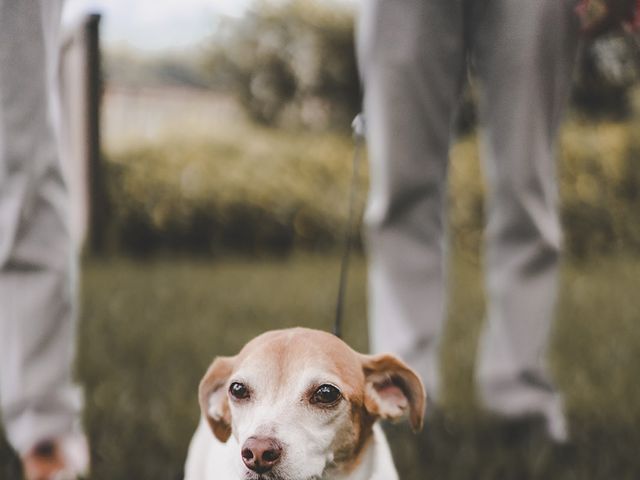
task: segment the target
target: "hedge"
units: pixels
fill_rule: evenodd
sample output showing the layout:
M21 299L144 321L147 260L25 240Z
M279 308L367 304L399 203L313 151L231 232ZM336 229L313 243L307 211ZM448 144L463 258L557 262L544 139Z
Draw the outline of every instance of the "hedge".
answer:
M352 143L349 138L329 133L318 134L275 131L267 128L253 128L237 133L236 138L195 141L168 140L160 144L143 145L107 155L107 177L112 209L109 244L114 249L138 255L164 250L210 254L236 252L257 254L287 253L297 249L314 250L336 247L342 237L346 222L348 189L351 172ZM565 128L559 146L559 181L566 250L576 257L622 249L640 251L640 139L635 133L637 126L617 123L581 124L573 122ZM481 246L484 190L475 136L468 136L455 144L451 153L450 223L453 243L462 251L476 252ZM365 203L366 165L361 173L359 207Z

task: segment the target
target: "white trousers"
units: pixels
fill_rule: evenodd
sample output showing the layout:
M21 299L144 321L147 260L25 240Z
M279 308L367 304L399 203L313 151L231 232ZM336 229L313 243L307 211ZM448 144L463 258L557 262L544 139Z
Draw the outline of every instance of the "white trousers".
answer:
M20 453L24 453L39 441L71 433L79 428L80 392L72 383L72 365L75 336L75 289L76 255L72 250L68 222L68 194L61 172L58 135L59 111L57 78L59 43L58 38L62 0L0 0L0 411L9 442Z
M421 373L431 397L437 401L439 390L438 352L445 314L444 216L451 127L469 61L473 64L479 82L484 170L488 185L486 282L489 312L478 356L477 377L480 394L487 408L506 415L542 413L561 437L564 419L559 396L551 380L545 359L556 299L561 230L558 217L554 149L563 109L570 89L572 71L578 47L578 24L573 11L575 0L367 0L363 2L358 31L358 55L365 93L364 101L371 172L370 196L365 218L370 274L370 329L373 350L396 352Z

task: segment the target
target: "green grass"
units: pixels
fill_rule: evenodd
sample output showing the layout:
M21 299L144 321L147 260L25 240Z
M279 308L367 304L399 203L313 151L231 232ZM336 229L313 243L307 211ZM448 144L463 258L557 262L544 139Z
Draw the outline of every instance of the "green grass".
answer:
M198 418L196 391L199 379L214 355L235 353L247 340L264 330L299 325L329 329L332 322L339 262L332 256L294 256L281 260L259 259L229 259L222 261L187 259L159 259L143 263L119 259L87 262L84 269L78 372L86 388L86 423L92 442L95 480L172 480L180 478L187 447ZM566 266L552 357L561 388L566 392L575 449L560 455L538 433L528 437L507 436L479 411L474 395L473 364L484 305L478 265L473 260L460 258L453 262L451 313L443 349L445 395L443 411L428 420L424 434L411 438L396 428L390 432L403 480L442 479L494 480L558 479L619 480L640 478L640 386L637 369L640 362L640 302L637 298L637 280L640 276L640 259L627 256ZM358 350L366 350L365 265L361 258L354 261L347 301L345 339ZM0 447L0 479L15 479L15 471L7 446Z

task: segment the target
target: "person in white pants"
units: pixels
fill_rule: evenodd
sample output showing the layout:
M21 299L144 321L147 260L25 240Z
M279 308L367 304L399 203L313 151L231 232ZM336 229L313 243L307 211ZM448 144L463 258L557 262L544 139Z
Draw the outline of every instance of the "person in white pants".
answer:
M364 103L371 176L369 200L365 220L369 265L369 301L371 342L374 350L396 352L421 374L431 399L437 403L440 392L438 357L445 315L444 216L451 126L469 64L478 79L483 162L488 186L486 241L486 288L488 295L487 320L481 341L476 372L481 399L487 409L506 418L537 416L544 418L550 438L563 443L568 437L562 399L552 380L545 360L556 301L558 268L562 237L558 213L554 150L580 41L580 24L575 11L579 0L368 0L362 2L357 35L359 65L364 87ZM583 34L593 38L623 23L640 25L638 0L606 0L607 12L602 18L583 23ZM580 12L589 9L589 0L582 0Z
M371 172L370 196L365 218L370 274L370 327L373 350L396 352L421 374L429 395L437 404L440 391L438 352L445 316L444 216L451 128L469 62L475 71L479 86L479 115L482 126L482 152L488 186L486 284L489 297L487 319L478 359L477 381L483 403L489 410L507 417L542 414L551 437L562 442L567 436L561 398L549 375L545 357L556 298L561 232L557 207L554 150L563 109L570 90L572 72L579 41L579 27L574 0L369 0L363 2L358 31L358 53L364 87L364 101Z
M0 413L9 442L22 458L25 477L30 480L75 478L88 468L88 448L80 426L81 392L71 381L75 339L75 284L77 256L70 238L68 219L68 194L61 172L59 149L59 104L57 83L61 0L0 0Z

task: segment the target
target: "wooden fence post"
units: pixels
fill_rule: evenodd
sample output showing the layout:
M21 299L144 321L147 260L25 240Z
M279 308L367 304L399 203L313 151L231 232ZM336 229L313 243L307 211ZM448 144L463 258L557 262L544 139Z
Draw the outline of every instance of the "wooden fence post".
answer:
M109 219L109 205L101 154L100 121L100 110L102 94L102 79L99 31L101 15L91 14L84 17L72 28L65 33L61 47L60 86L63 119L62 123L61 144L63 166L71 200L71 231L74 241L80 249L85 243L89 253L98 255L105 252L106 244L106 232Z
M88 169L89 201L89 244L90 252L94 254L103 254L105 250L105 241L109 207L101 155L100 128L100 110L102 94L101 57L99 35L100 14L92 14L87 19L85 26L85 46L87 84L86 82L87 134Z

